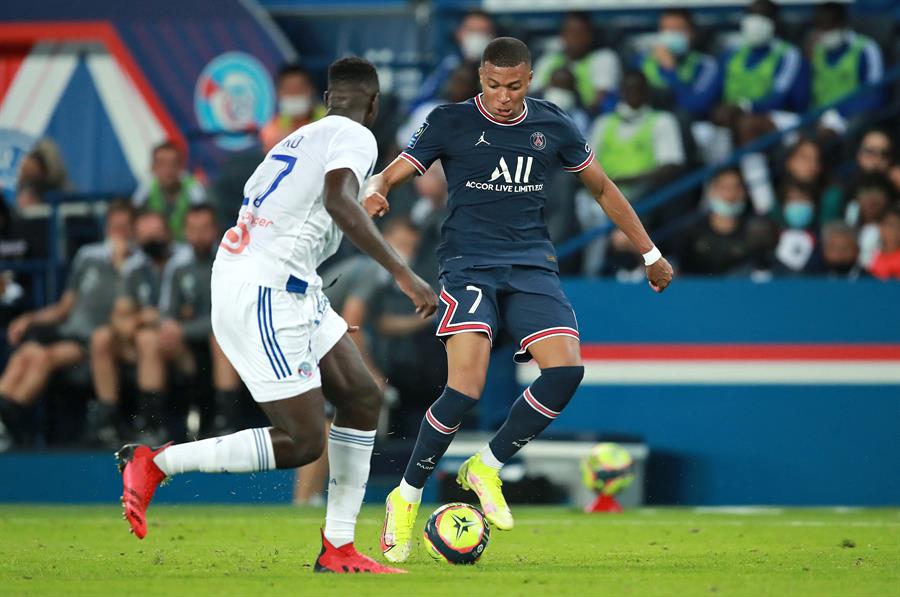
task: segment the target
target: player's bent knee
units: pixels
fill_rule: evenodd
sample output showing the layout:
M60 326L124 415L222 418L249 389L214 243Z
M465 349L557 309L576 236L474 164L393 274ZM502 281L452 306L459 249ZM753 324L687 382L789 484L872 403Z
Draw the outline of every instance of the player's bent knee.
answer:
M375 381L371 376L365 375L353 379L350 385L333 389L328 395L328 399L340 412L350 414L357 420L363 419L369 421L378 419L383 401L383 394Z
M566 394L571 396L576 390L583 379L584 373L584 367L580 365L576 366L565 366L543 369L540 376L543 383L548 383L557 388L561 394Z

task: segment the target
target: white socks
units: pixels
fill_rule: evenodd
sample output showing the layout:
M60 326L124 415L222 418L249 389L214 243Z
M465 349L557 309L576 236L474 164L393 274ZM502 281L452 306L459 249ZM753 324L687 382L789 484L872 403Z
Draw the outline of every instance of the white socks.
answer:
M400 496L406 501L412 503L420 503L422 496L423 488L417 488L411 485L403 478L400 483L399 488Z
M330 474L329 479L324 537L335 547L340 547L354 540L354 529L362 504L369 475L371 454L372 454L376 430L368 431L340 427L332 425L328 441L329 466Z
M503 463L498 460L491 450L489 445L486 445L480 452L481 459L483 463L490 467L498 470L503 467Z
M168 476L189 472L196 472L218 473L222 472L235 473L266 471L276 468L273 447L268 430L264 428L256 428L241 431L230 435L171 446L154 457L154 463Z
M324 535L329 542L337 548L353 541L355 524L362 505L369 473L371 456L374 444L375 432L332 426L328 441L330 473ZM212 473L228 472L232 473L265 471L275 469L274 451L268 430L263 428L245 430L226 436L171 446L163 451L154 458L155 464L168 476L194 471Z

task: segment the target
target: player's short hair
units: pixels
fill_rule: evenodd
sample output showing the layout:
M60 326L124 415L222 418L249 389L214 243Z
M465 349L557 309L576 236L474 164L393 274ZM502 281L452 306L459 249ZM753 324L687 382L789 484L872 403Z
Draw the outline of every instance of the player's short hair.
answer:
M330 65L328 71L328 88L333 89L340 86L346 86L357 89L362 88L375 93L380 89L377 72L373 64L367 60L354 56L338 59Z
M135 218L136 212L132 202L126 198L116 198L108 203L106 213L106 221L113 215L117 213L124 213L128 215L130 220L133 222Z
M489 62L495 66L500 67L515 67L523 63L530 67L531 65L531 54L526 44L517 38L509 37L499 37L491 41L483 52L481 63L483 65Z
M191 205L187 211L187 216L199 214L208 214L212 218L213 222L217 222L217 215L216 211L211 204L207 203L197 204Z

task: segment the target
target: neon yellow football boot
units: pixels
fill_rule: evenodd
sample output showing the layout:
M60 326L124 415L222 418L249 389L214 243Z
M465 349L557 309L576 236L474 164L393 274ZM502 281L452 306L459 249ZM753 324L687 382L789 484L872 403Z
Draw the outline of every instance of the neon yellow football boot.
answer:
M501 490L502 482L499 476L499 470L486 465L482 460L479 453L466 460L461 466L457 478L457 482L463 489L475 491L479 499L485 516L491 524L502 530L511 530L514 525L513 517Z
M386 559L392 562L399 563L405 562L409 557L412 547L412 534L416 519L419 503L406 502L400 494L399 488L395 488L388 496L386 500L386 513L381 538L381 548Z

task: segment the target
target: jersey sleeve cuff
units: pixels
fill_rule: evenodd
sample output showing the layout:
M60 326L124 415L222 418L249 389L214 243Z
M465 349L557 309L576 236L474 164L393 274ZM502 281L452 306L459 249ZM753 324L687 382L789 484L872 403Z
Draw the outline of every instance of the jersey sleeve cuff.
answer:
M575 166L567 167L569 166L563 166L563 170L569 172L576 173L581 171L585 169L593 162L594 158L594 153L595 152L591 151L587 158L580 164Z
M420 161L410 154L406 152L402 152L399 156L414 166L420 175L424 175L427 169Z

